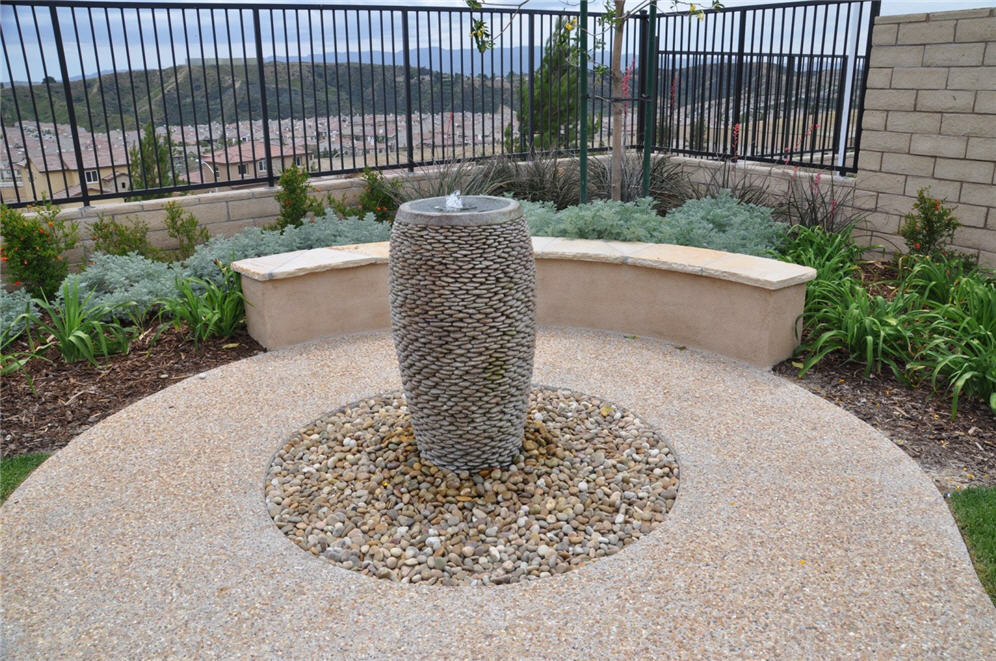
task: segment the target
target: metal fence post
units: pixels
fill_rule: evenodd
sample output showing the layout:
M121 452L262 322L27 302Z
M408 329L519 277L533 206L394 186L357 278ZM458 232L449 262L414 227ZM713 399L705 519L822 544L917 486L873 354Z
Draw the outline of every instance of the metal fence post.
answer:
M411 64L410 59L410 43L408 19L408 10L402 10L403 61L405 85L406 129L407 155L408 162L407 167L409 172L414 172L414 152L412 118Z
M53 36L57 51L60 69L67 106L68 118L70 125L78 174L84 206L90 206L89 195L86 184L84 167L73 98L69 78L68 69L56 6L52 5L49 10L53 27ZM53 124L55 123L53 107Z
M881 0L872 0L868 26L864 60L862 64L860 86L858 97L858 108L855 122L854 165L850 170L856 172L858 168L858 161L860 150L864 109L864 99L867 86L867 77L872 47L872 40L871 35L874 27L875 19L880 15ZM847 172L846 166L842 164L841 173Z
M734 81L734 93L735 95L733 113L733 125L736 126L740 124L741 118L742 86L744 63L744 54L746 23L746 11L742 10L738 12L739 18L737 55L737 62ZM723 153L727 152L728 145L723 145Z
M639 95L630 94L634 98L630 103L636 102L636 143L643 147L645 115L645 101L643 94L646 89L648 70L647 54L648 34L648 20L646 11L642 10L636 18L639 24L639 33L636 57L638 58L637 79L639 86Z
M535 87L534 73L535 67L535 29L534 22L535 14L529 13L529 50L528 54L529 68L529 119L528 123L529 131L528 143L530 156L534 155L534 109Z
M650 187L651 152L655 142L654 135L656 107L656 93L658 46L656 2L651 2L649 10L649 16L647 34L645 69L645 84L641 89L642 94L641 107L644 111L644 120L645 124L642 135L643 149L642 196L648 196Z
M579 165L580 175L580 203L585 204L588 200L587 182L588 156L588 52L587 32L588 26L588 0L581 0L580 13L579 48L580 52L579 57L580 145Z
M263 51L262 47L260 17L258 8L252 8L254 31L254 36L256 44L256 55L260 92L263 135L266 162L267 166L267 180L270 187L274 186L275 182L271 149L265 80Z

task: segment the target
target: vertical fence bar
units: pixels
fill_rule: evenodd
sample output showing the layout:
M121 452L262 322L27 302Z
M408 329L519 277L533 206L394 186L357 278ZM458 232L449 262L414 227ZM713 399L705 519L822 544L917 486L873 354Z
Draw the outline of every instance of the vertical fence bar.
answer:
M256 56L260 94L262 126L265 156L267 167L267 180L268 186L274 186L274 181L271 148L265 80L264 63L261 34L261 28L258 8L253 8L252 10Z
M872 43L871 37L875 21L880 14L881 0L873 0L870 9L866 36L865 51L861 69L860 84L857 95L858 103L857 114L855 122L854 165L846 171L856 171L860 149L863 116L865 107L864 100L867 84L867 79Z
M588 22L588 0L581 0L580 15L579 48L580 52L579 67L579 95L580 149L580 203L584 204L588 202L587 187L588 139L588 58L587 42Z
M412 123L412 101L411 78L410 46L408 10L406 9L401 11L402 17L402 39L405 88L405 102L406 120L405 125L407 149L407 168L409 172L414 172L414 143Z
M641 137L643 144L642 193L644 197L649 196L650 182L651 152L654 142L653 132L654 126L657 75L656 70L658 43L656 32L656 2L651 2L649 9L649 17L646 43L645 68L647 69L645 79L646 88L642 90L641 99L641 108L645 108L644 115L645 124Z
M535 14L529 13L529 51L528 64L529 68L528 83L528 106L529 116L528 125L529 129L528 146L530 156L533 156L535 151L534 138L534 111L535 89L535 26L534 24Z
M84 206L90 206L89 195L85 179L85 173L73 99L69 79L68 69L57 11L54 5L49 7L53 30L53 35L56 47L63 84L74 149ZM53 109L53 124L54 122L54 107Z

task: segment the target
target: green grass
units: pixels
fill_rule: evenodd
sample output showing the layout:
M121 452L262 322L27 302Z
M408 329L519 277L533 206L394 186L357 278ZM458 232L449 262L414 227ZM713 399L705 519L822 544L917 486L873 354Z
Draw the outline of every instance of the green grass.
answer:
M988 488L972 488L952 493L949 500L952 511L964 538L982 583L996 606L996 487Z
M0 459L0 503L4 502L7 498L27 477L31 472L47 459L51 455L40 453Z

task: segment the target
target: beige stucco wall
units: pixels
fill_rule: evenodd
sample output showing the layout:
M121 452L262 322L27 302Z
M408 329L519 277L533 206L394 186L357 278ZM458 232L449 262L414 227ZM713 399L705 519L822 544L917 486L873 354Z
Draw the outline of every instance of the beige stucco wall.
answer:
M963 226L956 231L953 244L956 249L978 255L982 264L996 267L996 9L971 10L879 17L874 28L858 173L856 179L855 206L869 213L865 226L876 234L873 240L902 251L906 245L898 233L904 215L910 212L919 188L929 186L931 196L945 198Z

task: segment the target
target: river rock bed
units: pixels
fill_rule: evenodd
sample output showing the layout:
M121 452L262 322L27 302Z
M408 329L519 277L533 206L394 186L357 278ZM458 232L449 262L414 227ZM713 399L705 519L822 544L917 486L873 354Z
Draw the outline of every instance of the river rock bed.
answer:
M470 473L441 469L420 458L403 393L393 392L360 401L329 414L293 434L275 456L265 479L266 508L281 531L302 548L346 569L387 580L438 585L499 585L556 575L616 552L649 532L665 518L677 495L679 471L676 459L658 431L627 410L590 396L561 389L535 387L531 392L523 448L511 466Z

